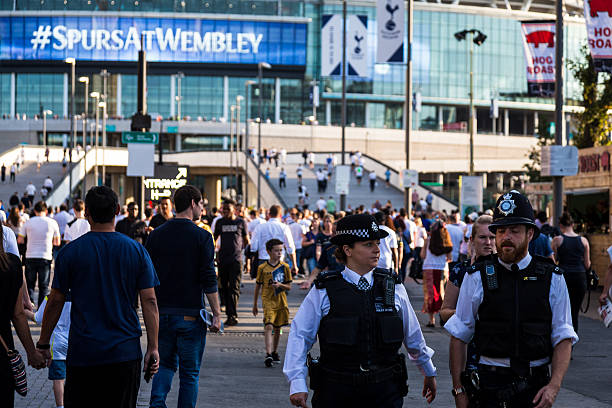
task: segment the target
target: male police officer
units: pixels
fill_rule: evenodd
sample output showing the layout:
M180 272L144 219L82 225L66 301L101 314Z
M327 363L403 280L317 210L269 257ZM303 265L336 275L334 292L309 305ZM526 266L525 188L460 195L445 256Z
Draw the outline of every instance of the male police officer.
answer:
M579 340L572 327L569 298L562 272L551 260L537 256L533 258L528 254L528 243L540 233L534 221L532 207L526 197L514 190L498 198L494 214L493 222L489 228L496 236L497 255L474 265L462 283L455 316L451 317L445 327L451 335L451 370L453 378L453 391L457 407L466 407L468 403L462 384L457 381L465 364L465 346L473 337L480 357L478 368L481 407L530 407L545 408L552 407L569 364L572 344ZM552 362L552 376L548 367Z
M361 214L346 217L337 222L336 233L331 239L338 248L336 256L345 266L344 271L322 272L315 282L317 286L308 293L292 323L286 353L284 372L290 382L290 400L294 406L307 407L306 374L310 374L310 386L314 391L313 408L362 407L401 407L407 391L404 355L398 353L403 342L411 358L425 376L423 394L430 403L436 395L435 368L431 362L432 350L426 346L420 327L405 290L397 276L388 271L376 268L380 253L377 243L389 233L380 229L371 215ZM315 340L316 335L319 340L321 355L318 361L309 359L307 368L307 354Z

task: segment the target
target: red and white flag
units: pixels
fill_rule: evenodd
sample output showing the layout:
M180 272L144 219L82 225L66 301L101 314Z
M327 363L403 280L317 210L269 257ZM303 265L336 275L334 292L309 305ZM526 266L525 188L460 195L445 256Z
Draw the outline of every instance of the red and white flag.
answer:
M608 0L584 0L584 12L586 23L589 47L594 61L595 70L601 72L612 72L612 1Z

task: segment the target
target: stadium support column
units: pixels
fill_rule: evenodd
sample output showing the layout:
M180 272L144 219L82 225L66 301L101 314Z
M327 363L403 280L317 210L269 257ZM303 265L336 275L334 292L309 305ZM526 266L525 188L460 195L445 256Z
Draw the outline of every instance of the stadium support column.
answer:
M564 124L563 105L564 101L563 92L563 51L564 39L563 4L563 0L556 0L556 7L555 64L555 145L563 145L563 134ZM553 179L553 225L558 226L558 221L563 209L563 178L556 175Z

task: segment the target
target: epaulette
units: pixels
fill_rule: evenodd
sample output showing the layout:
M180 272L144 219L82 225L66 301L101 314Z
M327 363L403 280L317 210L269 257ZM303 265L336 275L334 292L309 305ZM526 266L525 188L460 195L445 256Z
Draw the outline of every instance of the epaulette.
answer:
M482 256L477 258L474 264L470 266L467 270L467 274L471 274L485 268L487 264L495 263L496 259L496 255L490 254L492 255Z
M564 271L558 266L554 262L551 258L545 257L538 255L533 256L535 263L535 269L536 273L540 274L544 274L549 271L555 273L559 275L563 275Z
M395 273L390 270L382 268L375 268L373 272L374 275L385 277L389 276L393 279L396 284L398 284L402 283L401 278L399 275Z
M314 283L317 288L317 289L321 289L325 288L326 281L327 282L340 277L342 277L342 271L331 271L327 270L325 271L321 271L315 280Z

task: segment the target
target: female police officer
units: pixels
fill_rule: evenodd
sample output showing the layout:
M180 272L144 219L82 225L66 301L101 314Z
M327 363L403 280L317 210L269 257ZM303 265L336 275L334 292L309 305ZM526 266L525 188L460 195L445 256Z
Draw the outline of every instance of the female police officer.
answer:
M313 408L335 407L401 407L407 391L404 355L398 353L402 343L407 347L408 353L425 377L423 395L430 403L436 396L435 368L430 360L434 351L427 347L405 289L395 274L376 268L380 253L377 242L388 234L379 228L371 214L346 216L338 222L332 242L338 246L336 258L346 266L343 271L322 273L317 279L316 285L305 298L292 323L285 359L284 372L290 383L290 400L294 406L307 407L306 374L310 374L310 386L314 391ZM315 340L318 335L321 355L318 360L307 359L307 354Z

